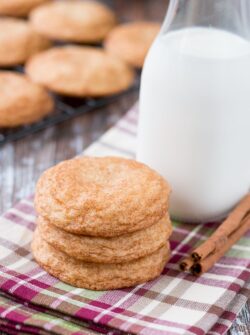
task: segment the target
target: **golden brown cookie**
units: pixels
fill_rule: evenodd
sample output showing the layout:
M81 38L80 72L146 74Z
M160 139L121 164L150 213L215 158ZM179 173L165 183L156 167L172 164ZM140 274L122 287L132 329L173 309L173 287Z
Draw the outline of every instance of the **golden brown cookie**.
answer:
M5 67L12 66L24 63L28 58L38 52L46 49L50 46L50 42L44 37L43 37L33 30L29 23L19 19L9 18L0 18L0 66Z
M46 36L52 39L79 42L98 42L103 39L116 23L116 19L114 13L106 6L104 4L93 1L71 0L65 0L63 1L56 1L39 7L32 11L30 18L32 24L37 31Z
M165 180L153 170L143 164L133 160L115 157L81 157L62 162L44 172L37 183L35 198L35 206L38 214L60 228L73 233L107 237L117 236L145 228L157 222L167 214L168 200L170 189Z
M67 46L65 47L57 47L41 53L31 58L26 67L26 71L32 80L43 85L53 91L60 94L65 95L82 97L89 96L103 96L118 93L128 88L134 82L134 73L128 65L98 48L73 46Z
M153 41L158 33L160 28L160 24L152 22L134 22L120 25L114 28L108 35L104 43L104 45L108 52L117 56L132 65L139 68L143 66L144 60L149 49Z
M142 230L112 238L93 237L89 236L72 234L64 231L58 228L41 217L38 218L38 230L43 239L57 249L65 253L74 258L88 262L105 263L118 263L127 262L150 254L162 247L170 237L172 230L172 226L169 217L166 216L162 219L153 225Z
M43 118L43 117L53 111L54 104L52 99L48 93L46 92L44 88L32 82L24 75L12 72L4 71L0 71L0 96L1 94L0 103L0 127L13 127L21 125L29 124Z
M102 290L115 289L133 286L153 279L160 275L166 263L170 256L169 242L162 247L150 255L133 261L119 264L106 264L90 263L77 260L56 249L47 243L40 235L37 230L33 236L32 248L33 256L39 265L52 275L62 281L74 286L95 290Z
M0 0L0 15L17 16L25 16L34 8L39 5L49 1L50 0Z

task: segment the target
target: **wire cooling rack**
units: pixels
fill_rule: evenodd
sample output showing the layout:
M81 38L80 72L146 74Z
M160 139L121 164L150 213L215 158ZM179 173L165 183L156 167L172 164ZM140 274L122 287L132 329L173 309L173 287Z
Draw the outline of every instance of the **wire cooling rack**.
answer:
M41 120L33 124L9 129L5 128L0 128L0 146L4 145L5 143L15 141L25 137L36 132L58 124L73 118L90 112L99 108L107 106L112 103L118 100L122 96L126 95L134 91L138 90L139 84L137 79L135 84L129 89L125 91L120 94L108 97L95 99L65 99L65 100L59 97L55 97L55 109L53 113Z
M88 113L99 108L107 106L112 103L118 100L119 98L132 92L138 90L139 86L139 73L132 87L125 91L119 94L106 97L93 99L94 98L79 99L81 98L66 98L58 96L54 96L55 100L55 109L53 113L41 120L37 122L32 124L14 128L0 128L0 146L4 145L5 143L15 141L25 137L36 132L58 124L71 119L78 116ZM21 67L18 67L14 69L19 72L23 72Z

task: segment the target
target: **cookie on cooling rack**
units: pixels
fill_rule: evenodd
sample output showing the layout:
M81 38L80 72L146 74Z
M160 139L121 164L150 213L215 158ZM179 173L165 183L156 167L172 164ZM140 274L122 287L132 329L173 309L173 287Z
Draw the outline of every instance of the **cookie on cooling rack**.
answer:
M0 15L16 16L18 17L27 16L30 11L37 6L46 2L51 1L49 0L1 0L0 3Z
M142 67L147 53L152 43L159 31L160 27L159 23L144 21L146 22L133 22L119 25L112 30L108 35L104 43L105 48L111 53L117 56L132 65L138 68Z
M0 71L0 90L1 94L0 105L0 127L12 127L29 124L39 120L53 111L54 105L53 100L43 87L30 81L25 75L7 71Z
M26 66L26 71L32 80L43 85L54 92L64 95L79 97L96 97L105 96L118 93L129 88L134 83L134 71L123 61L107 53L103 50L99 48L75 46L66 46L62 47L55 47L34 56L29 60Z
M76 42L85 42L92 43L101 41L113 27L116 23L116 18L113 12L105 5L96 1L68 0L63 0L61 1L56 1L46 4L35 9L31 12L30 19L34 28L43 35L55 40L71 41Z
M28 58L38 52L48 48L51 45L48 39L42 36L33 30L29 23L25 21L20 19L10 18L0 18L0 67L8 67L24 63Z

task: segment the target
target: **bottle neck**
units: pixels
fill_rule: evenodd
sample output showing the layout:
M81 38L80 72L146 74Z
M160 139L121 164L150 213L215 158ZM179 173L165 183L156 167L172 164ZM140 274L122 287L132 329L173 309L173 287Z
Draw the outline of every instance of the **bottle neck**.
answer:
M161 33L164 34L168 31L198 26L201 27L207 27L226 30L235 33L244 37L250 39L250 0L171 0L168 9L164 22L162 26Z

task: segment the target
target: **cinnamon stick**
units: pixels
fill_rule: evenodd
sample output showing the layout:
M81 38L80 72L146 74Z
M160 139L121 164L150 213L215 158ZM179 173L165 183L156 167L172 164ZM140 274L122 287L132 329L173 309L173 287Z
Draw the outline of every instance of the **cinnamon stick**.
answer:
M193 265L194 263L193 259L190 257L183 259L180 264L180 269L183 271L189 271Z
M215 251L208 256L198 262L193 262L193 264L190 269L191 273L198 276L206 272L224 255L250 228L250 215L244 219L242 224L241 224L240 228L235 231L228 237L227 241L224 245L219 251Z
M211 268L250 228L250 193L244 197L235 209L230 213L228 217L211 236L211 237L192 252L190 256L182 260L180 264L180 269L183 271L189 271L195 275L199 275L205 272Z
M191 257L196 261L202 260L210 254L221 250L222 247L228 243L228 236L234 232L238 230L243 223L244 219L250 212L250 194L249 194L243 198L235 209L230 213L228 217L211 236L211 237L192 252Z

